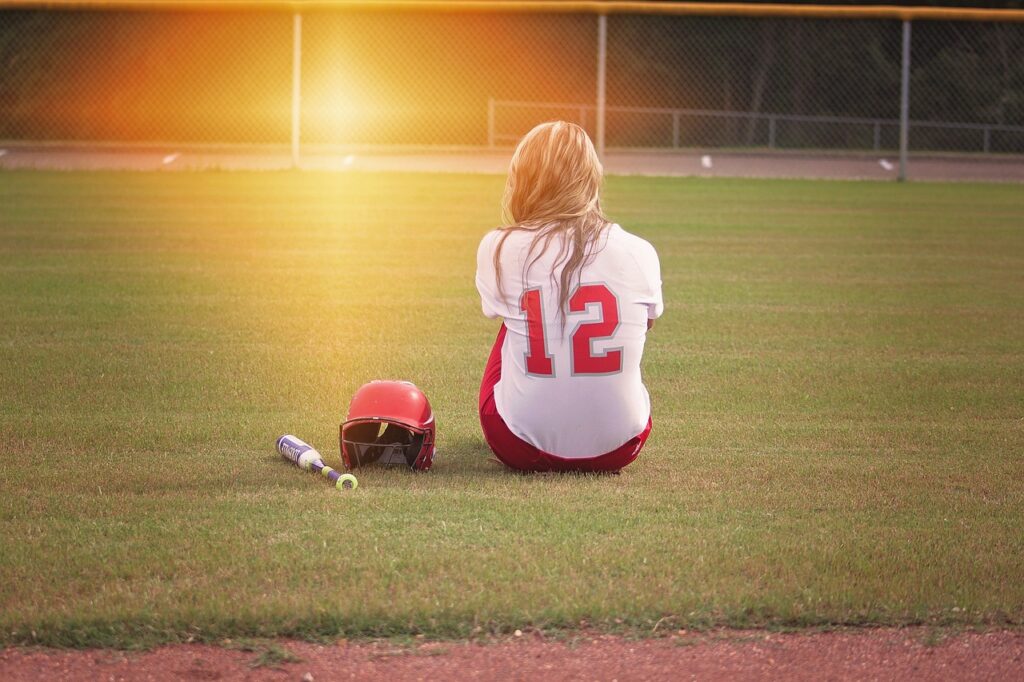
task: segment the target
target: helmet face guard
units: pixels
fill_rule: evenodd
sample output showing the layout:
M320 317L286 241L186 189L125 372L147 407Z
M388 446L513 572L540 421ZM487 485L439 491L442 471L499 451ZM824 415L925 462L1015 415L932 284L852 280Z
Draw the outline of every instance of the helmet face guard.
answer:
M414 470L427 470L431 467L434 451L433 428L419 428L396 421L382 418L357 418L348 420L341 425L339 435L341 454L346 467L351 469L377 462L385 466L405 465Z
M339 428L339 442L342 460L348 469L379 462L386 466L403 464L414 470L426 470L431 467L435 451L436 424L430 403L422 391L410 382L376 380L363 385L352 398L346 418Z

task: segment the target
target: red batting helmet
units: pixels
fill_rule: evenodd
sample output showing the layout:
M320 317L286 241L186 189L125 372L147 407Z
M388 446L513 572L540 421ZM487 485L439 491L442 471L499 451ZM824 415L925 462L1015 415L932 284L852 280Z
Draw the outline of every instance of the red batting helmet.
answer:
M423 392L410 382L377 380L363 385L352 398L346 419L340 426L340 442L341 456L346 468L351 469L378 461L386 465L405 464L417 471L430 469L435 452L435 420L430 404Z

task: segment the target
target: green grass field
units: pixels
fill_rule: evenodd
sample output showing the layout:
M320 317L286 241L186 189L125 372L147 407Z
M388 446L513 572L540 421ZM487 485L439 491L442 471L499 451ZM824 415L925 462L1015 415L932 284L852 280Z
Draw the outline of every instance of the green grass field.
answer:
M648 340L644 374L654 402L655 431L639 460L618 477L520 476L489 463L475 413L479 376L497 326L481 316L472 278L477 240L496 223L503 177L469 175L262 173L0 173L0 643L139 646L157 642L247 636L461 636L526 627L622 629L636 633L707 625L1022 624L1024 614L1024 190L1008 185L609 178L605 204L611 217L652 242L661 254L667 311ZM308 439L337 465L337 426L356 387L373 378L411 378L427 392L439 419L439 456L430 474L365 469L358 490L343 495L285 463L272 449L276 436L289 431Z

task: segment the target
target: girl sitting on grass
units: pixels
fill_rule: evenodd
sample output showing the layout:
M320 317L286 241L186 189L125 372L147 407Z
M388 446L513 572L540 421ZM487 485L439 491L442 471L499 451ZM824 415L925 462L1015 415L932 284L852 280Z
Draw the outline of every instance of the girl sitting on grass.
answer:
M509 467L523 471L617 471L636 459L652 428L650 398L641 378L640 366L646 334L663 311L659 260L651 244L608 221L600 209L599 194L603 170L590 138L580 126L562 121L535 126L520 142L512 158L503 199L504 226L485 235L478 249L476 280L484 316L503 319L484 372L479 399L479 413L485 439L496 456Z

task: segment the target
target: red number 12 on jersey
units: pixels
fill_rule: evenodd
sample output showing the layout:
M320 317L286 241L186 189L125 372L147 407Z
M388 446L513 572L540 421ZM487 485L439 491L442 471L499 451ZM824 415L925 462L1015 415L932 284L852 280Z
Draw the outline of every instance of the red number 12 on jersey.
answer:
M601 375L619 372L622 368L622 349L610 350L598 355L592 353L593 340L611 338L619 324L619 314L617 298L604 284L586 284L579 287L569 299L569 313L586 312L588 304L599 304L601 315L597 321L579 324L572 334L571 345L572 371L574 375ZM523 292L520 301L520 311L526 314L528 337L528 352L526 356L527 373L538 376L554 376L553 358L547 351L544 335L543 309L540 289L530 289Z

